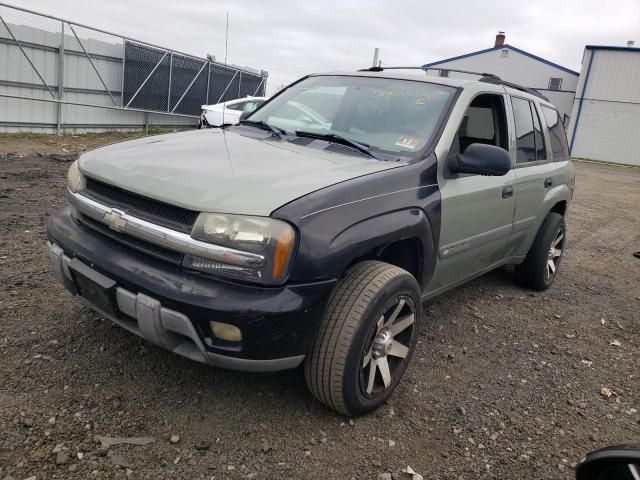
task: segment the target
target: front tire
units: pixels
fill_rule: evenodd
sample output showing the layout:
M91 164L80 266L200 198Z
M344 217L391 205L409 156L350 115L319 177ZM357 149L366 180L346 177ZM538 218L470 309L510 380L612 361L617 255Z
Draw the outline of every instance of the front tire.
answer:
M357 416L373 411L387 400L399 382L409 362L419 335L422 317L422 309L420 288L415 278L405 270L383 262L375 261L364 261L350 268L334 289L311 349L304 366L306 383L315 397L327 406L344 415Z
M558 213L550 212L545 219L524 262L516 268L516 278L519 283L535 290L542 291L547 289L551 286L557 275L565 245L566 235L564 217Z

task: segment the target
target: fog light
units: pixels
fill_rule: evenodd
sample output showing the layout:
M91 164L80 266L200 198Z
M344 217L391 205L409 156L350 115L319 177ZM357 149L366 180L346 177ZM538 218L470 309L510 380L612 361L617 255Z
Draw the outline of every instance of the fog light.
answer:
M240 342L242 339L242 334L239 328L235 326L230 324L213 321L210 322L210 327L215 337L226 341L235 342Z

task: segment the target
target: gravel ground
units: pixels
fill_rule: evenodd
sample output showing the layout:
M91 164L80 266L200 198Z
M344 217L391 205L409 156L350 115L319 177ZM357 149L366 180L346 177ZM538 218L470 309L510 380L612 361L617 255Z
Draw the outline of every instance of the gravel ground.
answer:
M30 138L11 142L0 140L0 479L88 478L263 479L410 479L403 471L408 465L428 479L525 478L573 478L573 465L586 451L610 444L640 440L640 261L631 255L640 248L640 170L577 162L577 189L568 219L569 245L556 284L546 293L534 293L514 286L508 273L499 270L443 296L426 306L427 326L405 378L387 405L371 415L354 420L338 416L317 403L306 390L300 370L267 375L237 373L210 368L160 350L99 317L66 292L51 276L44 247L46 217L62 203L68 157L85 146L82 140L50 153L30 147ZM153 437L154 443L101 448L96 436Z

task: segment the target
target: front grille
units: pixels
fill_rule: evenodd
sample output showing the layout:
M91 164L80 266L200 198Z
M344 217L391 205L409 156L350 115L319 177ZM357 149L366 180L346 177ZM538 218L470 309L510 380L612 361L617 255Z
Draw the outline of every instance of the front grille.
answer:
M96 180L91 178L87 178L86 189L83 194L109 207L117 208L131 215L165 227L186 233L190 233L199 212L186 209L148 198Z
M175 264L181 264L183 257L182 253L171 250L148 242L126 234L113 231L108 226L85 215L80 214L78 220L86 226L106 236L115 241L138 251L169 262Z

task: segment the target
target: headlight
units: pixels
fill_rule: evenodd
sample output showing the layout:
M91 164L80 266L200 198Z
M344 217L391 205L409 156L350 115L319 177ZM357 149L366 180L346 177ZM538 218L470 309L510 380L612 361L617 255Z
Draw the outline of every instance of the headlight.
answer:
M84 178L80 172L78 166L78 159L71 164L71 165L68 171L67 178L67 186L70 191L74 193L85 188L85 184Z
M230 255L217 261L189 255L185 255L183 263L185 267L209 273L272 285L284 283L288 275L296 243L296 233L288 223L275 219L263 217L253 217L225 214L201 213L192 229L191 238L230 248L237 251L255 254L253 259L245 259L238 255Z

